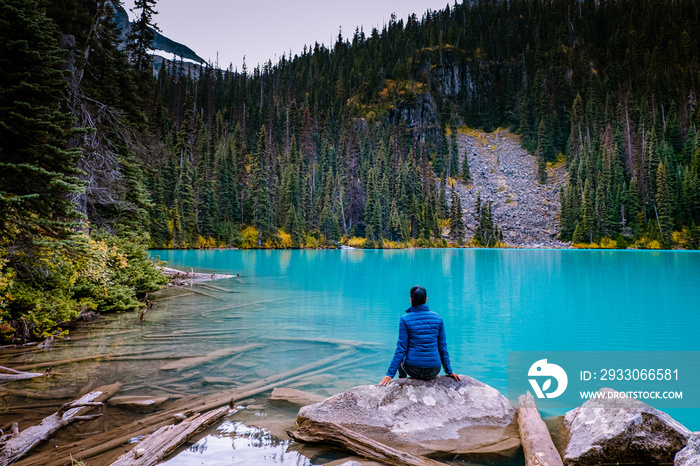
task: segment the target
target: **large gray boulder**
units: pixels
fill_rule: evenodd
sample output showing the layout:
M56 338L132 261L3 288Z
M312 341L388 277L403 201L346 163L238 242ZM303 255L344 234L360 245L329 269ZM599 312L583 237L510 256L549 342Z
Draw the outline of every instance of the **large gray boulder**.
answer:
M438 454L495 453L514 456L520 446L515 409L499 391L471 377L463 376L460 382L443 375L431 381L412 379L400 379L385 386L372 385L355 387L316 404L301 408L297 420L298 425L309 422L334 422L391 447L416 455Z
M674 460L674 466L700 466L700 432L695 432L690 435L686 447L677 453Z
M638 400L619 398L590 399L581 406L566 413L564 420L565 427L569 429L569 440L563 455L564 465L577 466L607 464L639 464L672 463L676 453L684 447L690 434L689 430L666 414ZM617 392L608 388L603 388L597 393L607 397Z

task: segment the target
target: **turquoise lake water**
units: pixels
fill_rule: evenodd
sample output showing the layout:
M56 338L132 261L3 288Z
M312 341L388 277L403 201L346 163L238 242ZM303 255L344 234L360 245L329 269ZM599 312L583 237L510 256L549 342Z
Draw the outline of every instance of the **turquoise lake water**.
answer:
M186 306L199 312L211 308L225 309L187 322L201 330L208 328L231 337L207 345L230 346L231 341L266 342L271 350L264 350L247 366L260 377L287 370L356 347L358 352L348 358L347 365L334 372L332 377L319 379L303 388L326 396L359 384L378 383L387 370L396 342L399 319L409 305L409 288L419 283L428 290L428 305L444 318L453 368L459 373L468 374L507 393L508 351L700 351L700 253L665 251L510 250L434 249L430 250L343 250L323 251L159 250L150 252L177 269L237 274L242 277L211 283L233 292L207 290L216 300L198 295L171 301L169 307ZM700 430L700 409L675 409L666 411L692 430ZM348 346L335 340L353 341Z

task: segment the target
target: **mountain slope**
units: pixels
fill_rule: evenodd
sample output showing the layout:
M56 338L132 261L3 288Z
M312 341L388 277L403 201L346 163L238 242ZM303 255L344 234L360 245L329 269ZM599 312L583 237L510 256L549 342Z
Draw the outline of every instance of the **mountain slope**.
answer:
M155 52L161 51L165 54L172 54L178 57L196 62L202 64L207 63L191 49L185 45L172 40L155 30L155 38L152 46ZM131 29L131 23L129 20L128 13L122 5L111 3L112 7L115 12L115 20L121 31L121 42L125 42L127 35Z
M559 199L559 187L563 185L566 175L563 169L549 171L546 185L540 184L537 180L537 159L521 147L519 138L506 130L499 130L492 133L486 133L479 131L470 131L469 134L459 133L457 139L460 153L467 157L469 162L472 182L466 185L457 180L454 187L460 196L465 214L468 238L472 236L476 227L476 201L479 193L483 202L492 202L492 212L497 225L503 230L504 242L512 246L525 247L563 247L567 245L557 240L560 210Z

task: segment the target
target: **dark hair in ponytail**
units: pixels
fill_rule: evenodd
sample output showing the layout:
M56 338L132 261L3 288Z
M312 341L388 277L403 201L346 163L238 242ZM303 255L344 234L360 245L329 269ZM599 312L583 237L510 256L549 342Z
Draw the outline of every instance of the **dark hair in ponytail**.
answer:
M427 292L423 286L418 285L411 288L410 292L410 296L412 300L412 305L416 306L426 303L427 296Z

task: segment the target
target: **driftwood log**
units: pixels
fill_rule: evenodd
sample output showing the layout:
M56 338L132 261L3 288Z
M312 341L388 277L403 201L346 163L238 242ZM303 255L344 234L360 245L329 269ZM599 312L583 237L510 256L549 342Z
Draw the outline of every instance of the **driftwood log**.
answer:
M395 449L335 423L325 422L307 423L300 424L298 431L287 431L288 436L297 441L304 443L329 443L351 451L365 458L385 464L399 466L436 466L444 464L425 457L417 456Z
M207 283L202 283L204 284L200 284L200 287L203 287L211 289L217 291L219 291L227 293L241 293L238 291L234 290L222 287L221 287Z
M238 353L244 352L262 346L259 344L250 344L238 347L226 348L215 351L202 356L194 357L187 357L180 360L167 363L159 368L164 371L179 371L194 367L212 361Z
M198 294L204 296L220 301L225 301L225 299L221 297L213 295L196 288L192 287L187 287L188 291L192 293Z
M135 356L139 356L161 352L161 349L153 349L149 350L145 350L132 352L119 353L96 354L87 356L58 360L46 361L22 365L15 367L15 370L24 370L48 367L53 367L80 362L95 360L108 360L114 357Z
M15 422L13 426L13 432L0 438L0 444L4 444L0 450L0 466L6 466L18 460L39 443L48 439L60 429L77 421L91 420L102 415L102 413L88 415L84 413L94 407L103 407L103 402L114 394L121 386L120 382L112 385L100 387L74 401L64 404L56 413L43 419L39 425L31 426L20 432Z
M519 397L518 421L521 440L524 452L526 466L563 466L563 462L560 455L553 444L549 430L540 415L533 396L528 391L527 394Z
M32 373L20 371L2 366L0 366L0 382L2 382L18 380L37 377L44 375L44 373Z
M243 303L235 305L218 308L210 310L200 313L200 316L206 316L220 312L223 312L241 308L247 308L256 305L266 304L269 303L283 301L286 299L284 298L278 298L274 299L270 299L252 302Z
M111 466L150 466L155 465L174 451L181 445L197 434L215 423L223 417L233 414L237 411L230 406L225 406L201 415L197 414L179 424L164 426L138 443L132 450L119 457Z
M191 271L183 271L171 268L156 266L156 268L160 269L163 274L171 276L174 279L190 280L195 281L209 281L240 277L239 274L225 274L199 273Z

